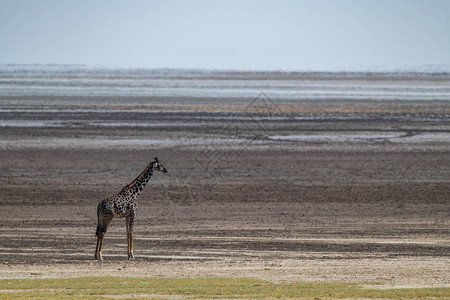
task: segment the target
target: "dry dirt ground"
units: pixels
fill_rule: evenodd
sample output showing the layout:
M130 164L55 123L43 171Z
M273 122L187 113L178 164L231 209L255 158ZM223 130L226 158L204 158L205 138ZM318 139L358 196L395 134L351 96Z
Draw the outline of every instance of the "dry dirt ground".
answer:
M422 115L413 115L424 122L408 121L411 116L374 115L369 121L336 118L294 119L280 122L274 117L258 129L259 124L240 124L230 130L229 119L216 122L214 114L208 119L193 116L191 112L165 112L162 125L145 127L82 125L85 119L71 127L1 127L0 164L0 278L99 276L160 276L169 277L214 276L253 277L276 281L337 281L382 282L389 284L419 286L450 286L450 239L449 235L450 145L448 141L391 141L385 138L346 140L268 140L268 136L296 134L340 134L349 130L367 133L401 132L407 137L423 132L448 133L448 113L433 120L440 108L427 107ZM103 262L94 261L97 202L117 192L134 179L154 156L158 156L170 172L155 174L140 196L134 237L136 261L126 261L125 221L114 219L105 238ZM162 138L164 142L152 146L140 143L147 136ZM197 142L169 143L184 136ZM194 120L186 126L169 120ZM102 116L84 116L88 118L110 118L105 112ZM409 107L396 106L401 115ZM228 139L217 141L217 134ZM19 119L39 117L22 115Z

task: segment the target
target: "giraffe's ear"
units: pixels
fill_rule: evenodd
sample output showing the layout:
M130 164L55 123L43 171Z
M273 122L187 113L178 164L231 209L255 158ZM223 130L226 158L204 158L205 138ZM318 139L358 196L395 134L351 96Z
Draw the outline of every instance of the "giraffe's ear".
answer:
M159 162L157 157L155 157L155 161L158 162Z

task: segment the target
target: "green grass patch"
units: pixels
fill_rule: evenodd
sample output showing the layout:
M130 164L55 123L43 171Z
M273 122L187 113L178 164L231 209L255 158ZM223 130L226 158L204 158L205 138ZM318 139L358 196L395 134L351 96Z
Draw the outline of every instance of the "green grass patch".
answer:
M450 298L450 288L418 288L384 289L366 288L363 284L340 282L311 282L277 283L255 279L239 278L138 278L116 277L85 277L81 278L45 279L6 279L0 280L0 299L22 299L26 298L57 299L71 298L84 299L114 298L114 296L122 296L130 298L170 298L174 296L180 296L185 299L244 298L302 298L306 299L323 298L327 299L360 298L410 299L415 298Z

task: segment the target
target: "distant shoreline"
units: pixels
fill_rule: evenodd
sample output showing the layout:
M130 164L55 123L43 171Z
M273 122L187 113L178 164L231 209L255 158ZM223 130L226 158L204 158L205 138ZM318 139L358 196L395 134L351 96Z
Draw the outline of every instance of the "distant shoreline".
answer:
M302 78L306 76L317 76L322 78L339 76L346 79L357 78L369 78L383 76L395 78L396 77L435 76L448 76L450 79L450 66L427 66L415 68L372 69L350 70L273 70L219 69L187 68L162 68L140 67L110 66L79 64L20 64L0 63L0 72L26 70L30 71L45 70L49 71L78 70L92 70L114 72L140 72L163 75L169 76L175 74L195 75L196 77L216 75L221 76L229 75L257 77L262 76L283 76L295 78Z

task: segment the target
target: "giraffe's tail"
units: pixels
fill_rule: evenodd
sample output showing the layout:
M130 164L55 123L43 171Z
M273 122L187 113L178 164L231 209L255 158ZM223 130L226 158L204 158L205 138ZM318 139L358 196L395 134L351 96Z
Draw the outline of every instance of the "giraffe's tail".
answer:
M99 225L97 225L97 227L95 235L97 238L98 235L101 231L101 226Z

